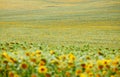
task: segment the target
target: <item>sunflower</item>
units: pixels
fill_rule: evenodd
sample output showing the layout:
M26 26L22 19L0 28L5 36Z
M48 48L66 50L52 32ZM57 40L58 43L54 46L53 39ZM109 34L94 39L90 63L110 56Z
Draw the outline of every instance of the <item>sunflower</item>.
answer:
M106 72L105 70L101 72L103 73L101 74L106 75L107 71Z
M31 60L30 58L31 62L36 63L37 62L36 58L31 58Z
M40 64L39 62L39 66L44 66L46 63L46 59L41 59Z
M80 77L87 77L87 74L83 73L80 73Z
M80 70L76 70L75 75L77 76L81 75L79 74L83 72Z
M100 74L96 74L96 77L101 77L101 75Z
M109 76L112 77L116 77L113 75Z
M15 74L11 71L9 73L8 71L8 76L10 77L14 77Z
M39 54L40 56L41 52L40 50L36 50L36 54Z
M66 60L66 55L62 55L57 58L60 60L64 60L62 61Z
M31 77L37 77L37 75L35 74L31 74Z
M17 61L15 59L11 57L5 52L3 52L2 56L6 58L7 60L8 61L12 63L15 63Z
M86 64L84 63L82 64L81 65L82 68L86 68Z
M93 77L93 73L91 72L87 75L89 75L89 77Z
M112 65L115 66L117 66L119 63L119 59L116 59L112 61Z
M55 54L55 53L52 49L50 52L51 55Z
M8 54L5 52L4 53L3 51L2 56L6 58L8 57Z
M51 64L60 65L60 62L57 60L51 60Z
M47 67L45 66L41 66L38 68L38 72L41 73L47 73Z
M65 73L66 77L71 77L71 76L70 72L67 72Z
M68 68L71 68L75 66L73 62L71 61L69 61L68 64Z
M28 67L27 63L22 63L21 66L22 69L27 69Z
M98 65L98 69L101 70L105 67L102 65Z
M15 74L14 77L19 77L19 75L17 74Z
M26 52L25 54L26 56L30 56L30 52Z
M74 61L75 59L75 57L71 52L68 56L71 61Z

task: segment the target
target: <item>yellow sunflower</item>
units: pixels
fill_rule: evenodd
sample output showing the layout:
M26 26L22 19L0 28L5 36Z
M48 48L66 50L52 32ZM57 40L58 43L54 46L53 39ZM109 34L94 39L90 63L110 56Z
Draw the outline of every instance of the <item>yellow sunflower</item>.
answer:
M21 66L22 69L27 69L28 67L27 63L22 63Z
M51 50L50 53L51 55L55 54L55 51Z
M80 70L76 70L75 75L77 76L81 75L79 74L83 72Z
M45 66L41 66L38 68L38 72L41 73L47 73L47 67Z

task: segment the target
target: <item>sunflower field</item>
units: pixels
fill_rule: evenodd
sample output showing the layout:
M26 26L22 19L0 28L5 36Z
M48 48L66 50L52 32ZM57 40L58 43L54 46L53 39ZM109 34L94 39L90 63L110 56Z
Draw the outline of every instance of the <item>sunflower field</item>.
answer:
M11 42L7 43L0 43L0 77L120 77L120 49L116 49L100 47L101 48L92 47L88 45L84 45L83 47L75 46L62 46L64 45L58 46L52 46L43 44L25 43L27 42L22 43L16 42Z

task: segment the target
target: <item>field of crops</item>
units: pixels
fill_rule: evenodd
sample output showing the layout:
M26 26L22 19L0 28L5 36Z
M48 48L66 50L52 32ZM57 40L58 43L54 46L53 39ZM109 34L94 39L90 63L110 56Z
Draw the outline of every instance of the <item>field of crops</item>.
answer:
M119 39L120 33L120 27L118 26L40 26L34 25L10 24L10 22L7 26L7 22L6 24L1 24L0 29L0 77L119 77L120 75L120 37Z
M120 0L0 0L0 77L120 77Z
M102 47L98 48L94 47L90 47L89 45L85 45L81 47L72 45L66 46L54 46L42 44L29 43L23 42L7 42L5 43L0 43L0 77L119 77L120 75L120 49L116 48L116 49Z
M9 42L13 41L18 42L24 42L43 43L45 44L58 46L59 45L66 45L83 46L85 44L89 44L93 46L102 46L106 47L119 48L120 46L120 26L105 26L105 24L96 22L96 24L93 24L93 21L92 23L88 23L74 26L67 25L69 26L64 25L64 24L56 26L57 25L49 25L51 26L43 25L43 26L39 24L31 24L13 23L6 23L0 24L0 42ZM99 24L101 25L96 25ZM109 24L108 22L107 24Z

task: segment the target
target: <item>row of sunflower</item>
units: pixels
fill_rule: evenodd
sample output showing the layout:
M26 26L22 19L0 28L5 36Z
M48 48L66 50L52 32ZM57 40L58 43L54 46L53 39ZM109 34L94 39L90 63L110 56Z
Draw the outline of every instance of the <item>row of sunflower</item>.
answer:
M89 51L73 51L75 50L68 52L70 51L52 50L35 50L37 49L31 50L25 50L19 49L21 50L13 51L7 51L1 50L0 53L0 77L120 77L120 51L118 50L107 50L105 49L97 51L96 49L89 49Z

